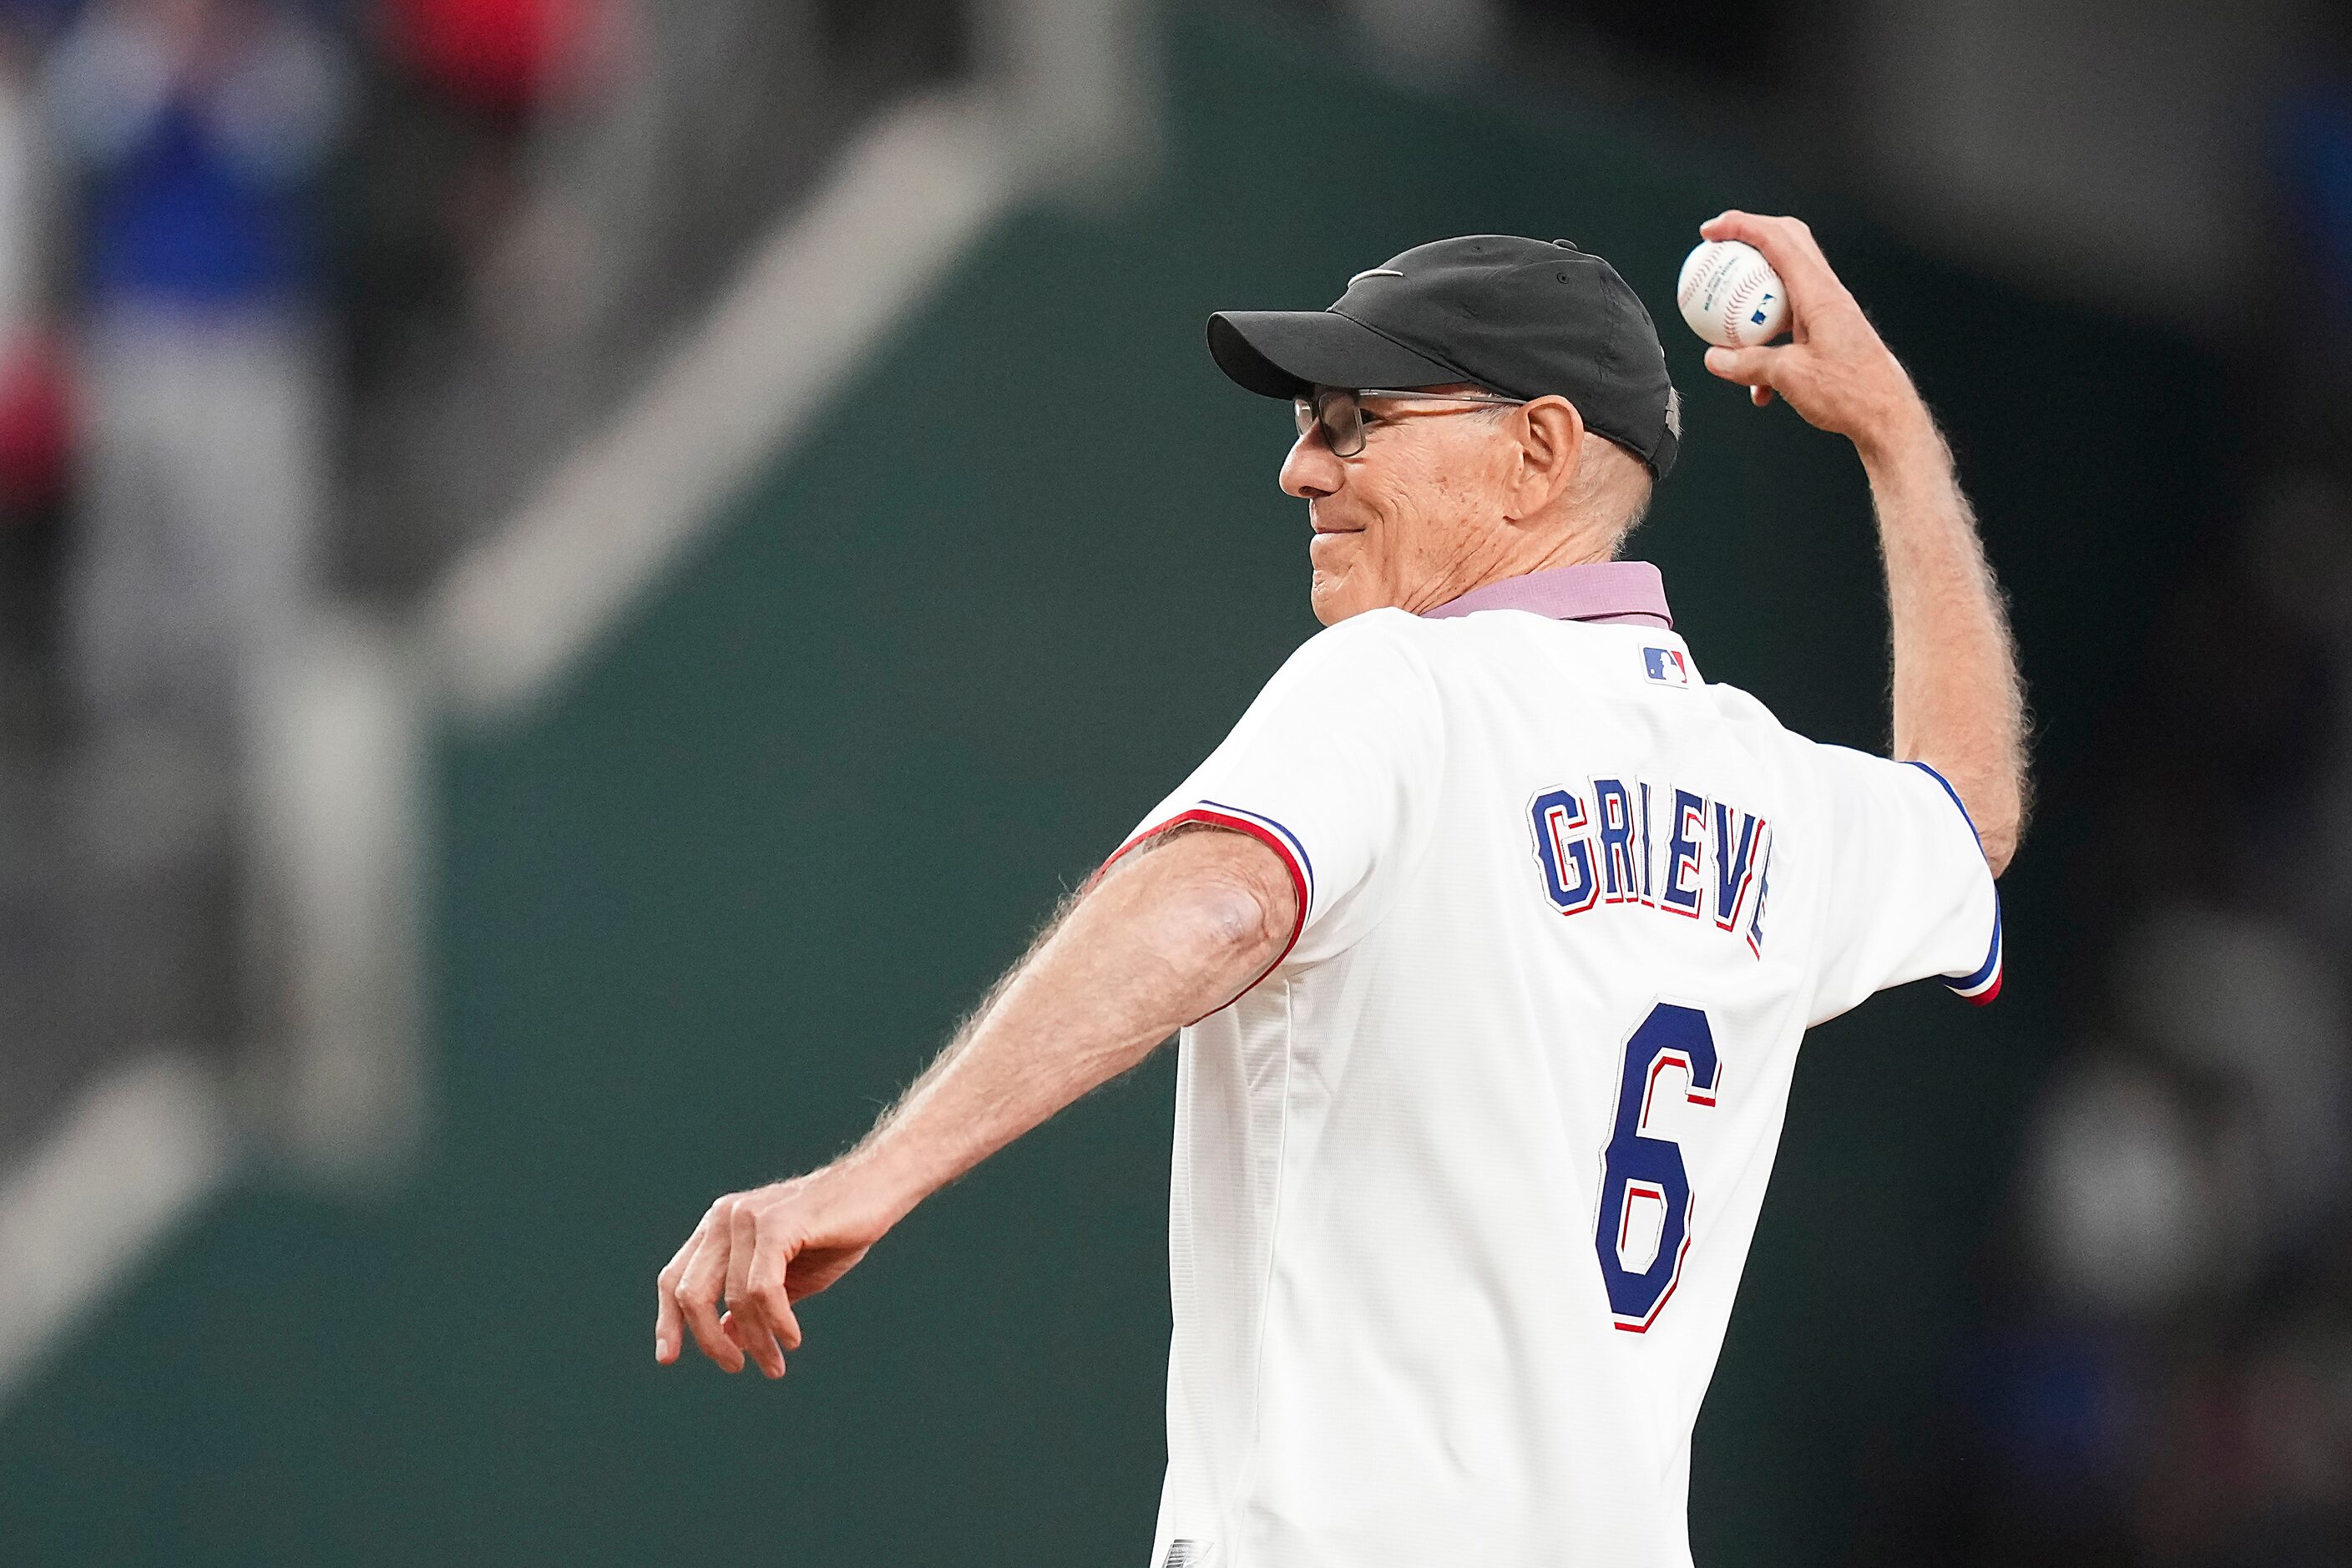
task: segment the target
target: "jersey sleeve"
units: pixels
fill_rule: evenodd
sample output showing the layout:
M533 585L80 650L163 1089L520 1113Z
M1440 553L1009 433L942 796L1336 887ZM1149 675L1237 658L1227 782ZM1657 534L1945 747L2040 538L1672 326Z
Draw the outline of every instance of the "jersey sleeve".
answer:
M1381 610L1353 617L1318 634L1300 647L1268 683L1223 743L1127 837L1112 861L1159 833L1188 821L1211 823L1249 835L1276 851L1290 871L1300 916L1291 946L1277 961L1313 962L1346 950L1376 923L1428 828L1443 763L1444 731L1436 687L1409 633L1414 623L1403 612Z
M1925 763L1897 763L1841 747L1816 746L1824 795L1827 872L1814 1024L1845 1012L1878 990L1934 975L1964 999L1983 1005L1995 999L2001 983L2000 919L1997 889L1972 824L1951 784Z

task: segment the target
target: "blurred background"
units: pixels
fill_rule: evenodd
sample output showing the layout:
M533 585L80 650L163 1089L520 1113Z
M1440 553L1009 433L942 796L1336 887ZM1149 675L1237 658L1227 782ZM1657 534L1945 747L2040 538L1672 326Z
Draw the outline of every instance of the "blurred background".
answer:
M1633 550L1661 563L1700 663L1823 740L1885 745L1885 626L1862 474L1843 446L1706 377L1670 289L1697 222L1727 205L1803 214L1948 423L2014 607L2040 722L2041 817L2007 879L2008 989L1983 1015L1913 987L1816 1032L1696 1457L1692 1530L1702 1564L2352 1564L2352 23L2316 0L0 0L0 1560L11 1563L656 1562L703 1552L856 1563L1141 1561L1160 1484L1170 1062L1163 1056L936 1200L824 1302L783 1388L650 1363L652 1277L713 1194L820 1162L862 1131L1045 916L1308 635L1301 517L1273 486L1288 419L1217 376L1199 342L1212 309L1326 303L1353 271L1449 232L1561 236L1610 257L1653 308L1686 401L1685 456Z

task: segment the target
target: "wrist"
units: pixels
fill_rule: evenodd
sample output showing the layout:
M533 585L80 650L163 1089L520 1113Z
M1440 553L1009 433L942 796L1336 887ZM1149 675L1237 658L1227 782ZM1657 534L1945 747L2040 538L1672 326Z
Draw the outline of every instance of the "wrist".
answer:
M927 1178L907 1149L891 1147L887 1141L854 1150L811 1175L829 1189L833 1203L844 1212L856 1215L858 1225L878 1236L898 1224L944 1182L936 1178Z
M1931 414L1906 379L1900 395L1890 399L1884 411L1853 433L1851 438L1866 469L1876 479L1882 471L1898 469L1920 462L1941 463L1947 460L1946 447Z

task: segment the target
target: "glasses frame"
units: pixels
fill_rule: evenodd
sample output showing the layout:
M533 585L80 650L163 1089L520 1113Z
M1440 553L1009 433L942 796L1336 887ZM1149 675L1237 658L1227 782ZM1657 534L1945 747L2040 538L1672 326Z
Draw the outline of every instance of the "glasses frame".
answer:
M1367 397L1477 405L1521 405L1532 400L1491 393L1449 394L1399 388L1317 386L1310 395L1294 395L1294 421L1299 437L1319 429L1327 445L1336 457L1351 458L1363 452L1366 436L1360 402ZM1327 411L1326 403L1335 403L1343 395L1353 416L1344 426L1333 421ZM1433 412L1463 412L1455 409Z

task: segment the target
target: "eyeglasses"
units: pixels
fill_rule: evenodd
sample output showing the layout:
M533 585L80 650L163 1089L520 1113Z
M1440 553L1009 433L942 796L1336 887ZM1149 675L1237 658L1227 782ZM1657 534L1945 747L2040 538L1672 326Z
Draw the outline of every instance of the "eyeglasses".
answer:
M1311 395L1294 398L1295 424L1300 437L1318 427L1333 454L1345 458L1360 454L1365 445L1364 416L1360 400L1366 397L1465 405L1517 405L1528 400L1495 394L1441 394L1405 389L1317 387ZM1432 415L1466 411L1457 408L1425 411Z

